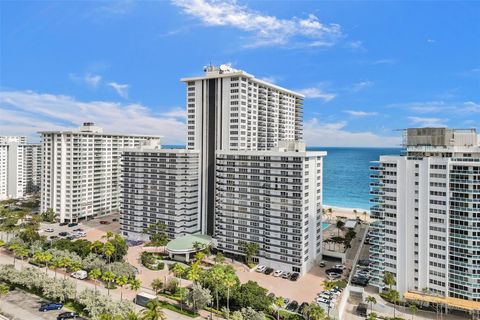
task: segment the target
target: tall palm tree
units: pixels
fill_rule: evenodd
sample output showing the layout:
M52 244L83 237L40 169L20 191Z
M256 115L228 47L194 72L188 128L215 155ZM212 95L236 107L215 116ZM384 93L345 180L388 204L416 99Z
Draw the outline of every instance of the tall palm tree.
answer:
M418 308L417 305L413 304L411 304L410 303L409 308L412 313L412 320L414 319L414 315L418 312Z
M106 238L107 240L108 241L113 238L114 238L115 235L114 234L112 231L107 231L107 233L106 234L102 236L102 238Z
M385 272L383 281L385 285L388 285L390 290L392 290L392 287L396 284L396 280L392 273L388 272Z
M143 310L141 315L141 319L144 320L163 320L167 318L162 310L162 305L158 299L154 299L149 301L146 306L146 309Z
M115 253L115 248L111 242L109 241L107 241L104 245L102 250L103 254L107 257L108 261L109 265L110 264L112 255Z
M125 275L121 275L117 277L115 281L121 288L122 289L128 283L128 279ZM121 300L123 300L123 290L121 290Z
M309 320L322 320L327 319L325 312L321 307L314 303L311 303L305 307L303 311L303 313L307 318Z
M277 320L279 320L279 314L280 310L284 305L284 298L279 296L280 297L276 297L273 302L276 307L277 311Z
M370 295L365 298L365 302L369 303L370 305L371 312L373 312L373 305L377 303L376 298L373 296Z
M162 280L158 278L156 279L154 279L151 284L152 289L154 290L157 295L161 292L164 287L164 284Z
M222 283L225 276L225 274L224 269L219 266L214 266L211 270L210 274L212 278L215 287L216 301L217 310L219 310L219 298L218 291L219 287Z
M188 280L194 281L192 282L196 283L199 280L200 276L200 272L199 261L196 261L196 262L192 264L188 272L188 276L187 274Z
M49 252L45 252L39 251L34 254L33 258L38 261L44 264L45 268L45 273L47 273L48 267L48 263L53 259L53 255Z
M109 271L102 273L102 280L106 281L107 283L107 293L109 296L109 292L111 284L112 281L115 280L115 274L113 272Z
M227 309L229 312L229 305L230 293L230 289L234 287L237 283L237 280L235 274L231 273L226 273L223 279L223 284L227 289Z
M95 293L97 290L97 282L100 277L101 277L102 273L100 269L96 268L94 269L93 269L88 273L88 277L93 280L94 280L95 289Z
M136 295L137 291L141 288L141 281L137 279L131 279L129 283L130 287L130 289L134 291L135 292L135 296L134 301L136 304Z
M101 241L97 240L93 242L92 242L90 246L90 251L94 253L98 254L102 252L103 246L104 245Z

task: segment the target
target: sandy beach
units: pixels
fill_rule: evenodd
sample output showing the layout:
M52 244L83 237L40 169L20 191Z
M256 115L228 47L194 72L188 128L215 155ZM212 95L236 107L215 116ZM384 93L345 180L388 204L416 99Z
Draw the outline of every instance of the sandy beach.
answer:
M336 219L338 217L345 217L348 219L355 219L358 217L362 220L364 221L371 222L369 210L350 208L344 208L325 205L322 206L325 210L324 216L324 220ZM331 208L333 213L329 213L329 208ZM364 212L367 212L367 215L364 214ZM358 213L355 213L355 209L356 211Z

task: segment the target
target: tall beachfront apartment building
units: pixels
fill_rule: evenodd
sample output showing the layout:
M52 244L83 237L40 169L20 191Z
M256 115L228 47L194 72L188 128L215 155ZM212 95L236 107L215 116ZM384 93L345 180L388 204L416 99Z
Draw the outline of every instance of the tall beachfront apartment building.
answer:
M122 234L129 239L138 240L148 240L149 236L146 232L150 226L159 223L165 224L168 237L173 239L183 235L196 233L200 232L199 224L200 220L198 206L198 152L194 150L178 149L162 149L158 144L134 149L125 149L122 155L122 171L121 216L120 221Z
M156 136L130 135L103 133L102 129L87 121L78 131L41 131L43 159L41 186L41 211L51 208L55 211L60 221L73 221L118 212L120 204L120 157L123 149L139 147L147 143L160 143L160 138Z
M173 238L190 233L201 233L212 237L217 248L230 256L244 255L242 248L242 241L257 243L260 251L254 258L257 262L287 271L305 273L321 254L322 168L324 152L306 152L302 139L303 95L258 79L247 73L224 65L219 67L210 66L205 68L203 76L181 79L186 84L187 136L186 150L153 149L126 150L123 156L123 180L121 226L122 234L133 239L147 239L144 230L154 223L166 224L168 235Z
M246 72L223 65L219 67L211 66L205 68L203 76L180 79L187 85L186 109L187 113L187 150L199 150L199 185L200 191L199 208L202 214L200 224L203 233L214 235L215 220L214 216L215 208L215 177L216 155L217 151L242 150L254 151L261 150L268 150L278 146L280 140L302 140L303 95L258 79Z
M474 129L463 130L440 128L406 129L404 135L405 154L400 156L381 156L378 162L372 164L373 175L371 185L374 205L371 209L371 217L376 220L372 223L372 245L370 249L371 268L374 272L372 284L383 288L383 277L386 271L392 273L396 279L396 287L402 295L407 292L428 292L435 295L471 300L480 302L480 149L477 133Z
M38 192L40 188L41 166L41 145L37 144L27 144L27 137L20 137L2 136L0 139L0 199L16 198L20 198L32 193Z
M322 165L325 152L305 152L304 144L292 142L287 144L280 143L280 147L267 151L221 151L217 153L216 176L217 191L216 196L216 229L217 248L230 255L239 256L244 255L242 247L244 242L256 243L260 247L255 262L286 271L304 273L312 267L321 253L322 231Z

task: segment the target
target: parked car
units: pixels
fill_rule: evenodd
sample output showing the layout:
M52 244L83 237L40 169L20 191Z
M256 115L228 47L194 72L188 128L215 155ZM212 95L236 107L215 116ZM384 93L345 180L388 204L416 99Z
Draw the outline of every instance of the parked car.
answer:
M76 279L82 280L86 279L88 275L87 272L88 271L83 270L80 270L76 271L72 273L71 274L72 277Z
M322 268L326 266L325 262L323 261L322 260L319 264L320 267Z
M364 303L360 303L356 308L356 314L360 316L365 317L367 316L367 305Z
M268 295L268 297L272 299L272 301L275 297L275 294L272 292L271 291Z
M283 273L283 271L281 270L276 270L273 274L274 277L278 277L282 275Z
M330 280L334 280L339 279L341 278L341 274L335 273L328 273L327 276Z
M364 287L368 285L368 279L359 277L353 277L351 283L354 285L356 285Z
M47 228L43 231L50 233L54 232L54 229L52 228Z
M77 228L77 229L72 230L75 232L82 232L85 230L81 228Z
M358 261L358 265L363 266L368 266L370 265L370 261L367 259L363 259L365 260L360 260Z
M289 304L290 300L289 298L284 298L284 305L285 307Z
M48 238L52 240L59 238L58 237L58 236L53 235Z
M78 225L78 223L74 222L70 223L69 222L68 227L74 227Z
M268 275L269 275L273 273L274 271L274 269L269 267L263 272Z
M63 222L58 224L60 225L58 226L64 226L68 225L68 222Z
M330 269L326 269L325 271L327 274L330 273L336 273L341 274L343 273L343 269L337 268L328 268Z
M330 301L327 299L319 297L319 298L316 299L317 304L318 303L321 302L319 303L324 303L328 305L330 305Z
M303 312L306 306L307 307L309 304L305 302L304 302L301 304L300 305L297 312L300 314L303 314Z
M333 268L344 270L346 267L342 264L335 264Z
M266 266L262 265L258 265L255 270L256 271L260 273L263 273L267 268Z
M286 271L282 273L282 278L287 279L291 276L291 273L290 272L286 272Z
M290 275L290 280L293 281L297 281L300 275L299 273L295 272Z
M299 306L298 302L294 300L295 301L290 302L290 303L287 307L286 309L292 312L296 312Z
M40 306L39 311L44 312L54 310L59 310L63 308L63 304L61 303L48 303Z
M57 320L70 319L78 319L78 314L74 312L66 312L62 313L57 316Z
M110 222L105 220L102 220L98 223L106 225L109 224L110 224Z
M115 218L111 220L114 222L117 222L118 220L119 219Z
M69 236L69 233L67 232L61 232L60 231L59 236L65 237Z

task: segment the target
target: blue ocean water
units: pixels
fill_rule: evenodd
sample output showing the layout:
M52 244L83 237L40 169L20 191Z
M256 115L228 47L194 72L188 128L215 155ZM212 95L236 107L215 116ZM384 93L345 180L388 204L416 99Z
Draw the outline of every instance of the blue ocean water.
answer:
M310 151L327 151L327 156L324 160L324 173L323 177L324 189L324 204L337 207L356 208L369 210L370 206L369 199L369 173L370 161L378 160L380 155L397 155L401 153L401 148L356 148L334 147L306 147Z
M358 148L336 147L306 147L310 151L327 151L327 156L324 161L324 173L323 177L324 189L324 204L336 207L354 208L368 210L370 209L369 198L370 200L369 189L370 162L379 159L380 155L397 155L401 153L401 148ZM167 145L163 148L185 148L185 145Z

